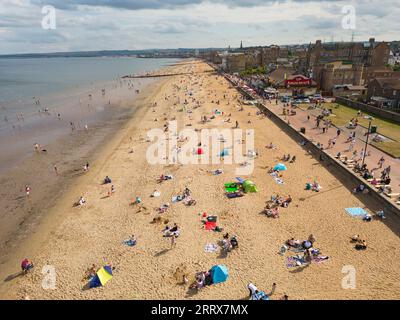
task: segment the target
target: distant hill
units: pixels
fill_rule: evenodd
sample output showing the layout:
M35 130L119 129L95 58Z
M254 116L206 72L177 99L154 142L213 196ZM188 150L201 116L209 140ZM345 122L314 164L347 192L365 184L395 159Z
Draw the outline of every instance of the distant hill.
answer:
M150 58L179 57L187 57L194 56L197 50L199 52L213 50L222 50L219 48L214 49L212 48L201 49L185 48L180 48L176 49L159 49L137 50L113 50L91 51L65 52L43 53L14 54L0 55L0 58L44 58L67 57L98 57L133 56L137 57Z

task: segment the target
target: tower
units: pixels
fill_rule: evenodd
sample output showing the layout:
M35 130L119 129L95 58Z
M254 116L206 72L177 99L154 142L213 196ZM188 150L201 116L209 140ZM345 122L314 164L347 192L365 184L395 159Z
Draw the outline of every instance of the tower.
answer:
M240 49L243 49L243 42L241 40Z

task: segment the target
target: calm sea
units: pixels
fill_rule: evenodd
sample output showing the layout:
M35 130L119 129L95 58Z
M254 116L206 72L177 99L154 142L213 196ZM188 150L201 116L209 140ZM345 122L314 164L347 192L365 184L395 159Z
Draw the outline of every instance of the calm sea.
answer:
M129 57L97 57L95 58L47 58L25 59L0 59L0 151L0 170L16 164L16 160L32 154L32 147L35 142L46 146L71 133L72 122L77 129L81 129L85 126L92 128L117 114L127 111L122 107L126 101L133 101L137 95L136 90L142 89L155 80L149 79L120 79L121 76L132 74L141 74L159 69L177 62L177 59L144 59ZM40 104L35 104L36 99L40 99ZM43 113L44 108L49 112Z
M95 82L99 82L108 81L124 75L156 70L163 66L176 62L176 59L143 59L131 57L97 57L93 58L46 58L24 59L0 59L0 106L6 107L7 102L14 102L34 97L40 97L60 91L71 89L78 86L89 85Z

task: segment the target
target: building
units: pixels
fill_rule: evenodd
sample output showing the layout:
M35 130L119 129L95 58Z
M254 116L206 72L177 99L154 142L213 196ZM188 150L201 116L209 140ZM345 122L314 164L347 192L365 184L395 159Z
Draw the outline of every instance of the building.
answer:
M367 88L366 86L346 85L338 85L333 88L332 93L333 97L339 97L337 96L344 97L350 99L356 99L356 100L365 96L366 96L367 92Z
M371 38L368 42L332 43L322 43L321 40L317 40L316 44L310 45L307 54L305 66L307 73L318 83L321 88L322 84L320 82L322 78L321 74L329 63L341 61L345 64L362 65L367 68L369 67L378 68L385 68L389 61L390 53L390 48L388 43L384 42L375 42L375 38Z
M281 87L280 92L284 92L287 94L291 93L292 96L307 96L314 95L317 91L317 85L315 81L303 75L298 74L294 74L287 77L282 83L278 83L278 87Z
M277 63L278 59L288 59L289 57L289 52L287 48L280 47L275 45L272 45L267 47L263 47L261 50L261 63L263 66L267 65L271 63Z
M359 86L363 86L363 74L364 68L362 64L344 64L340 60L335 62L329 63L319 68L318 77L313 79L318 83L320 88L324 94L329 95L333 94L333 89L337 86L350 85Z
M244 53L233 53L225 52L220 55L221 57L221 69L226 72L235 73L239 73L245 70L246 68L246 54Z
M376 78L370 82L368 86L367 99L368 102L377 106L381 108L395 109L397 112L400 108L400 78Z
M394 71L391 69L384 67L368 67L364 69L364 76L363 74L364 84L366 84L367 85L370 81L376 78L400 78L400 71Z
M280 66L267 74L269 84L276 87L280 85L282 86L287 78L295 74L295 70L293 68L289 68Z
M281 95L290 95L294 96L301 95L305 95L307 96L315 94L317 90L317 86L315 81L303 75L296 74L295 69L286 67L281 66L276 69L268 74L268 83L278 89Z

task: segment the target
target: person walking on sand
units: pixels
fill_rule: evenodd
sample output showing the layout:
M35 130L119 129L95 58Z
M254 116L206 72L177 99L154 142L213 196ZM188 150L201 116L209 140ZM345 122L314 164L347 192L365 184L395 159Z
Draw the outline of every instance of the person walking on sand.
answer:
M30 193L31 189L29 185L26 185L25 188L26 196L29 197L30 195Z
M171 237L171 249L175 247L176 246L176 242L177 236L174 232Z
M114 185L112 185L110 190L108 194L109 197L113 195L115 193L115 189Z
M378 162L379 169L381 169L385 161L384 157L382 156Z
M58 169L57 165L54 165L54 169L57 176L58 174L59 176Z

